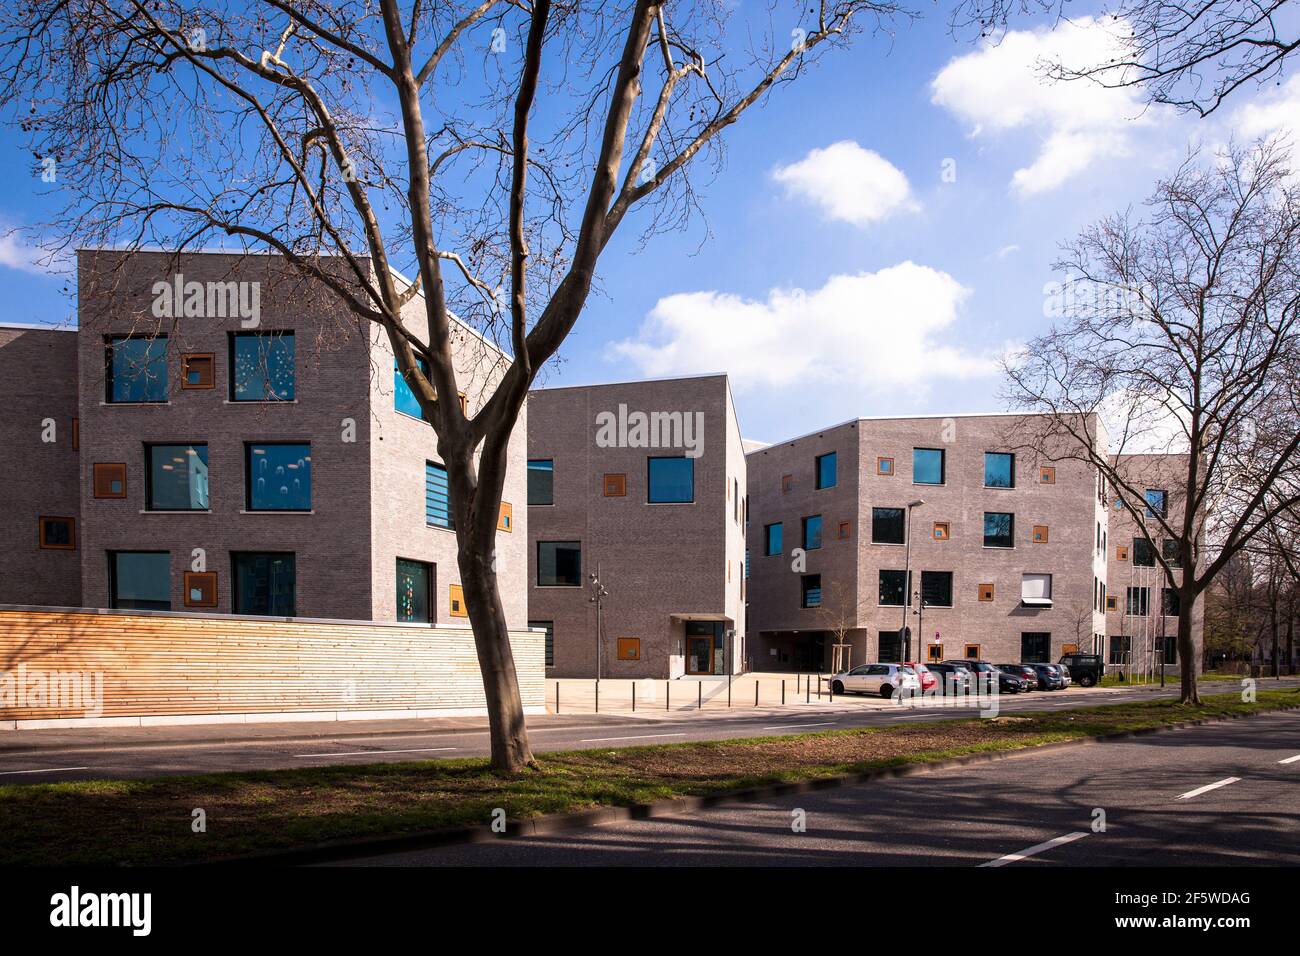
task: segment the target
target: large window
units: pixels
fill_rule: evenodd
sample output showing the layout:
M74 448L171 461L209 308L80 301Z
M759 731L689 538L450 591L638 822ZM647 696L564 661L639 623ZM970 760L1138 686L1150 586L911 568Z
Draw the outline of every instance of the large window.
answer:
M902 606L907 598L906 589L906 573L902 570L891 570L881 569L879 573L879 594L878 603L883 606Z
M450 503L450 496L447 471L442 465L426 461L426 525L454 530L455 525Z
M1013 488L1015 479L1014 454L1008 453L985 452L985 472L984 483L986 487L1003 488Z
M815 462L815 470L816 474L815 489L822 489L834 487L837 483L837 453L832 452L816 457Z
M1180 614L1181 601L1179 593L1174 589L1167 587L1162 587L1162 615L1176 617Z
M765 525L765 555L769 556L781 554L783 550L783 523L777 523Z
M432 421L424 413L414 391L401 371L395 357L394 362L394 408L398 412L427 421ZM418 369L427 381L429 374L429 364L425 359L416 357L416 362Z
M537 545L537 585L543 587L578 587L582 586L581 569L581 543L576 541L539 541Z
M885 663L896 662L901 662L903 649L900 631L880 631L879 636L879 649L878 660Z
M137 610L171 610L170 552L136 552L120 551L109 553L110 601L113 608Z
M424 562L398 558L396 562L396 609L397 621L404 622L434 623L433 605L429 597L434 590L432 565Z
M822 545L822 515L814 515L802 518L802 535L803 549L808 550L820 549Z
M146 445L147 505L148 510L173 511L206 510L210 507L209 498L208 448L206 444Z
M1116 636L1110 637L1108 664L1128 664L1131 651L1131 636Z
M801 608L816 608L821 606L822 600L821 575L817 574L803 575L801 579Z
M167 401L167 382L166 335L150 336L113 336L108 342L106 354L106 400L111 403L163 403Z
M545 666L554 666L554 621L538 621L530 620L527 625L531 628L540 628L545 630L544 647L544 662Z
M924 607L952 607L953 579L953 573L949 571L921 571L921 596Z
M1020 661L1028 663L1050 663L1050 632L1023 632L1021 638L1021 652Z
M899 508L872 508L872 543L904 544L905 540L905 509Z
M552 459L535 459L527 462L527 470L528 505L554 505L554 464Z
M1178 660L1177 649L1177 637L1173 635L1166 635L1159 639L1158 647L1160 647L1162 655L1161 663L1167 665L1176 665Z
M291 553L249 553L232 553L233 613L266 616L291 617L296 615L296 578L295 555Z
M312 506L311 489L311 446L307 443L248 443L247 448L247 508L251 511L310 511Z
M1163 539L1161 543L1162 549L1162 555L1166 563L1171 567L1181 567L1180 547L1180 543L1178 539Z
M688 503L694 501L693 467L694 459L683 457L649 457L648 463L647 502L652 503Z
M985 512L984 517L984 547L995 548L1014 548L1014 513L997 513Z
M1131 559L1134 566L1143 567L1153 567L1155 563L1154 552L1150 542L1145 538L1133 538Z
M239 332L230 335L230 397L232 401L292 401L295 397L296 361L294 332Z
M1047 608L1053 606L1052 587L1052 575L1047 573L1023 573L1022 578L1022 604L1028 607L1040 607Z
M1127 615L1144 617L1150 614L1150 587L1127 587L1126 592L1126 611Z
M942 449L924 448L915 448L913 455L913 483L940 485L945 483L945 453Z

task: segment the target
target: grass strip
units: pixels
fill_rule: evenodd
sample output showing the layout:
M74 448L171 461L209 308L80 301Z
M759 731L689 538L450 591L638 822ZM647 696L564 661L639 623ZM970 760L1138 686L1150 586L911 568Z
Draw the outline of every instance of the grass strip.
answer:
M134 865L190 863L343 839L390 837L445 828L488 825L495 807L516 818L722 793L782 782L805 781L984 752L1016 750L1087 737L1156 728L1188 720L1251 714L1300 704L1297 690L1270 690L1248 704L1237 693L1208 696L1201 707L1186 707L1168 699L1041 713L1018 712L991 719L932 722L786 736L549 753L538 757L536 769L508 778L491 772L485 759L403 762L152 778L0 786L0 865ZM205 810L207 832L192 832L192 810Z

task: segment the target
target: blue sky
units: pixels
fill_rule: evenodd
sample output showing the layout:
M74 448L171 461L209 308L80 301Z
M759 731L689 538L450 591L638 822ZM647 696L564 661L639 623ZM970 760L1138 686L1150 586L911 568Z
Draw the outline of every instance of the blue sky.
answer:
M745 436L771 442L855 416L1000 410L997 355L1045 328L1044 290L1058 246L1090 221L1141 202L1157 178L1172 171L1194 142L1208 146L1277 129L1300 128L1300 83L1248 88L1211 119L1199 120L1142 105L1138 94L1043 82L1032 65L1041 54L1085 58L1105 49L1105 36L1086 19L1050 31L1026 19L997 47L950 36L941 14L888 38L861 36L851 50L830 53L810 74L772 96L726 133L727 167L701 191L711 237L702 247L703 225L657 237L643 250L632 218L605 252L599 272L602 293L594 296L544 384L579 384L712 371L730 372ZM9 322L59 322L70 314L64 279L42 275L12 241L0 246L0 271ZM0 169L10 186L0 198L0 226L22 226L45 214L29 156L7 131Z

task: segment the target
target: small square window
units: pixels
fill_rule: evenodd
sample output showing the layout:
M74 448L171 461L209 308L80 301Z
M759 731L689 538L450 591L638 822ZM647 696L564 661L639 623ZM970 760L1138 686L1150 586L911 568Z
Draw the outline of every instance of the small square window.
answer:
M991 583L983 583L978 586L978 600L981 602L990 602L994 601L995 595L995 586Z
M838 525L838 536L839 540L848 540L851 536L852 523L849 521L841 521Z
M70 517L49 517L41 516L39 520L39 547L43 549L66 550L75 550L76 546L75 529L75 520Z
M449 585L449 594L450 616L455 617L468 618L468 613L464 598L463 589L461 585Z
M933 539L943 541L949 540L950 534L950 524L947 522L935 522L933 526Z
M512 503L502 501L500 507L497 529L502 531L509 532L513 532Z
M1040 483L1047 484L1054 484L1056 480L1056 471L1054 467L1048 466L1043 466L1040 470Z
M117 499L126 498L126 463L95 463L92 470L93 474L93 494L95 498L112 498Z
M793 476L789 474L781 476L781 490L783 494L788 493L793 489Z
M894 459L889 457L877 457L877 475L886 476L890 476L894 475Z
M939 643L931 643L927 649L927 661L938 663L943 660L943 645Z
M1048 526L1042 525L1033 525L1032 539L1034 543L1048 543L1049 539L1049 531Z
M211 389L215 387L215 353L189 353L182 356L182 389Z
M1116 561L1129 561L1129 548L1126 546L1117 546L1116 551Z
M189 607L212 608L217 607L217 576L215 572L184 572L184 606Z
M1117 610L1118 605L1116 596L1107 596L1106 601L1106 610L1111 611Z
M626 495L626 474L604 474L603 483L603 494L607 497L621 497Z
M617 659L623 661L633 661L640 660L640 638L619 638L617 641Z
M964 648L964 657L969 660L980 660L981 650L981 645L976 642L971 644L966 644Z

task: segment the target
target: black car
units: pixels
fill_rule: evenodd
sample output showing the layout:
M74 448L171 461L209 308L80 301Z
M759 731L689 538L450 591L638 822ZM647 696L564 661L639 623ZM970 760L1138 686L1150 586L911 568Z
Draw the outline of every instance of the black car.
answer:
M1066 654L1060 658L1059 665L1068 668L1071 679L1083 687L1091 687L1096 685L1100 680L1104 671L1104 663L1100 655L1084 654Z
M1066 688L1066 684L1058 670L1058 666L1046 663L1033 663L1028 666L1033 667L1038 674L1039 687L1045 690L1057 690Z
M955 659L943 662L959 668L963 668L970 672L978 690L983 691L991 688L992 680L997 678L999 692L1016 693L1025 690L1024 681L1014 675L1008 674L988 662L963 659Z
M936 691L940 694L946 695L953 693L965 694L970 692L972 681L971 672L966 668L947 663L935 663L927 662L926 667L935 677L937 681Z
M1025 690L1037 690L1039 686L1038 673L1032 665L1016 663L996 665L1001 670L1019 678L1026 683Z

